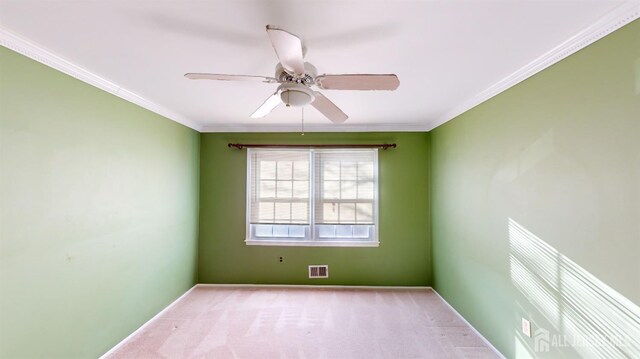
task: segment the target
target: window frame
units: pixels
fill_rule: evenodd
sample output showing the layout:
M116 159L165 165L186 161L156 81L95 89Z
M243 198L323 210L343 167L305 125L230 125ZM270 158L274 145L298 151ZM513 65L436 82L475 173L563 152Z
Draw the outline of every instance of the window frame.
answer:
M324 149L297 149L281 148L257 149L247 148L246 165L246 203L245 216L246 220L245 237L245 245L272 246L292 246L307 247L311 246L326 247L379 247L379 168L378 149L354 149L346 148ZM373 178L374 188L373 199L374 219L373 224L368 224L370 233L368 240L350 240L346 237L337 237L333 240L321 240L317 226L321 225L354 226L362 224L315 224L316 191L322 190L316 188L316 152L327 152L329 151L345 152L368 151L373 152ZM309 223L305 229L305 236L301 239L290 239L291 237L264 237L260 239L254 238L255 230L251 223L251 203L253 194L252 190L252 153L264 151L281 151L306 152L309 157ZM263 224L267 225L279 225L277 224ZM290 225L300 225L291 223Z

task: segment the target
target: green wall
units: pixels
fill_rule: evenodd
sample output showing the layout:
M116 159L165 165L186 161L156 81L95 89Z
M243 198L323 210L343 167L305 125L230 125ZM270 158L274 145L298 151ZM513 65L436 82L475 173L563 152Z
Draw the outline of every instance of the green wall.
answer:
M189 129L4 48L0 49L0 358L88 358L100 356L196 283L198 187L199 171L199 133Z
M199 253L199 279L201 283L331 284L352 285L369 285L422 286L431 284L431 267L428 179L429 161L429 133L308 133L303 136L295 133L260 133L252 134L226 133L218 134L208 133L201 136L200 228ZM375 248L249 246L245 245L246 171L246 151L227 148L228 142L260 143L398 143L398 148L379 152L379 166L380 246ZM329 264L329 279L307 279L308 264ZM277 261L280 256L284 256L284 262Z
M532 329L544 328L553 333L572 335L592 334L608 325L620 326L630 336L640 337L640 106L640 21L636 21L432 131L432 198L434 286L447 300L508 357L572 357L595 354L585 349L560 349L552 347L548 353L535 353L534 341L520 334L520 317L532 319ZM630 357L640 357L640 351L630 351Z

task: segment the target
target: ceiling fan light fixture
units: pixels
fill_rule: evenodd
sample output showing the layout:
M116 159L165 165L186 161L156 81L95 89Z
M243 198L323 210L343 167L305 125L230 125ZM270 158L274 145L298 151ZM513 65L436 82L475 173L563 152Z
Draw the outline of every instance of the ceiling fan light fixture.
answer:
M311 103L315 100L315 96L312 90L311 90L306 86L301 84L293 83L287 83L282 85L281 85L279 89L282 102L287 106L301 107L307 105Z

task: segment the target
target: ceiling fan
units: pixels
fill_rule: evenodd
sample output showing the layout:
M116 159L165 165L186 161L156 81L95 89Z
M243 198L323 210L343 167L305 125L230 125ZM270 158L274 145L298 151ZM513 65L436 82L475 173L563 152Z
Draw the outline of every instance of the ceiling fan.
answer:
M314 86L326 90L395 90L399 85L399 80L395 74L346 74L334 75L326 74L318 75L315 67L309 63L303 61L306 50L301 41L297 36L287 31L267 24L266 30L280 62L276 66L275 77L244 75L237 75L202 73L188 73L184 76L190 79L233 81L253 81L265 83L280 83L275 92L250 116L254 118L261 118L265 116L283 102L286 106L304 106L310 104L330 120L335 123L343 123L348 117L345 113L325 96L310 87Z

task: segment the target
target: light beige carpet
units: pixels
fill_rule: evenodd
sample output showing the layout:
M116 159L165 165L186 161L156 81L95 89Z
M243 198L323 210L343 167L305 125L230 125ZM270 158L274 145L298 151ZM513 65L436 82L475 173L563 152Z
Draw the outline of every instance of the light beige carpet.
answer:
M497 358L496 354L431 290L307 289L198 287L111 355L109 359L124 358L382 358Z

